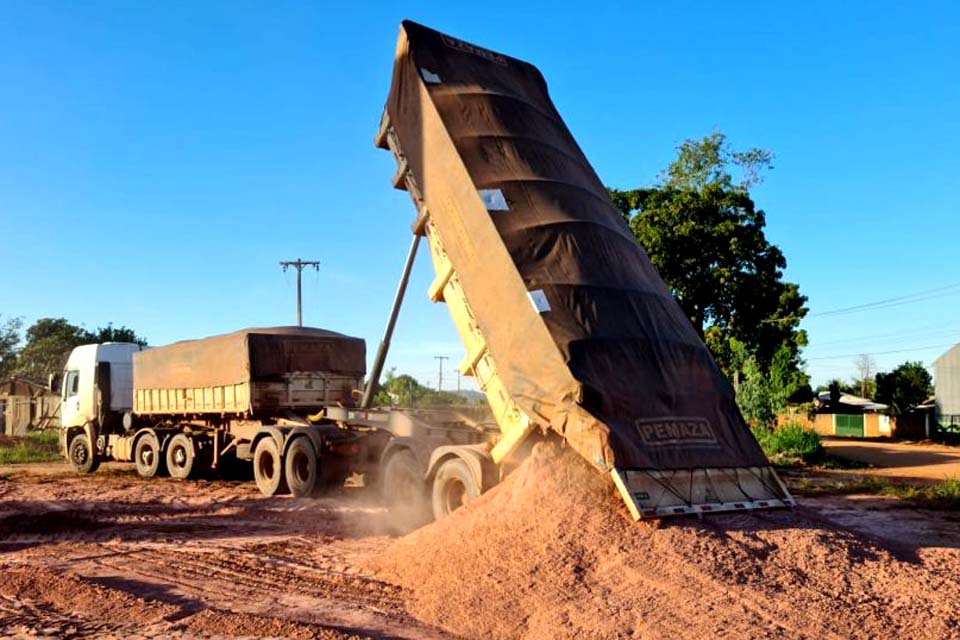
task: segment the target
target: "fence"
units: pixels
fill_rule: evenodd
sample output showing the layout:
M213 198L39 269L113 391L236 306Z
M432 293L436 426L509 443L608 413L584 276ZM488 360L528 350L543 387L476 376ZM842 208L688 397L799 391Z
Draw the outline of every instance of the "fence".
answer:
M24 436L28 431L60 427L60 400L58 396L45 395L36 397L16 396L7 396L0 399L0 433L12 436Z

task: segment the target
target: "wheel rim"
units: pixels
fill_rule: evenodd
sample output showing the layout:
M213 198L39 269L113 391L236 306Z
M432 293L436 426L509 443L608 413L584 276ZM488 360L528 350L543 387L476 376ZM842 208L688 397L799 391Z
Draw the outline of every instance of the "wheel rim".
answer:
M291 462L295 477L299 482L304 483L308 482L310 478L309 460L307 456L301 452L296 452Z
M465 504L466 499L467 489L464 483L458 479L449 479L445 485L443 491L443 503L448 514Z
M87 462L87 449L85 444L78 438L73 445L72 450L72 460L76 465L81 466Z
M140 458L143 467L151 467L155 459L155 453L151 445L145 445L141 452Z
M187 460L187 456L185 448L181 445L176 447L173 452L173 460L176 467L182 469L186 464Z
M274 475L274 465L273 456L268 453L265 453L259 457L258 468L261 477L265 479L272 479Z

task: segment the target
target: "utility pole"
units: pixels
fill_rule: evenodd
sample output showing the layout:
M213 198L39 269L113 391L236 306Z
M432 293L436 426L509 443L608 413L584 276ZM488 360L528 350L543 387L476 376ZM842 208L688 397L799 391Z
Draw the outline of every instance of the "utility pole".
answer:
M289 267L294 267L297 272L297 326L302 327L302 293L301 276L303 268L311 265L319 272L319 261L305 261L298 258L296 261L279 261L285 273Z
M443 373L443 361L450 358L446 356L434 356L434 360L435 359L439 361L438 389L438 391L442 391Z

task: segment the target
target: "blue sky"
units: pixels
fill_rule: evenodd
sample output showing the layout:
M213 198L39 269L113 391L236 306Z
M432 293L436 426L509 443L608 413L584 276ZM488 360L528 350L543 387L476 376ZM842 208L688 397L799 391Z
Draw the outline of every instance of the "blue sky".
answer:
M910 358L928 363L960 337L960 285L956 248L960 239L960 12L953 3L700 3L506 3L134 2L52 2L8 0L0 8L0 315L25 317L62 316L91 328L108 323L133 327L154 345L254 326L294 323L295 285L277 261L298 258L321 260L321 271L304 273L305 322L366 338L372 358L406 252L413 209L405 193L391 191L392 159L371 145L387 90L399 20L408 17L473 42L531 61L543 71L560 112L605 183L625 189L652 183L681 140L723 130L736 147L762 146L776 152L776 167L753 195L768 216L768 235L787 255L787 275L810 299L808 369L816 382L852 375L855 354L871 352L882 370ZM445 308L428 302L429 266L425 252L418 264L388 364L436 385L436 355L449 355L448 370L463 354ZM826 311L944 288L899 304L849 314Z

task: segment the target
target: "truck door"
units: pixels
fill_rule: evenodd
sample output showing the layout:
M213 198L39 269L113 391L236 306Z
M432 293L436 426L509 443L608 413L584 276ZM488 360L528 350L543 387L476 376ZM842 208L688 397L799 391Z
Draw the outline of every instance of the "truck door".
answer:
M84 423L80 418L80 370L67 370L65 373L64 382L62 388L61 411L61 416L62 426L66 427L75 426L80 426Z

